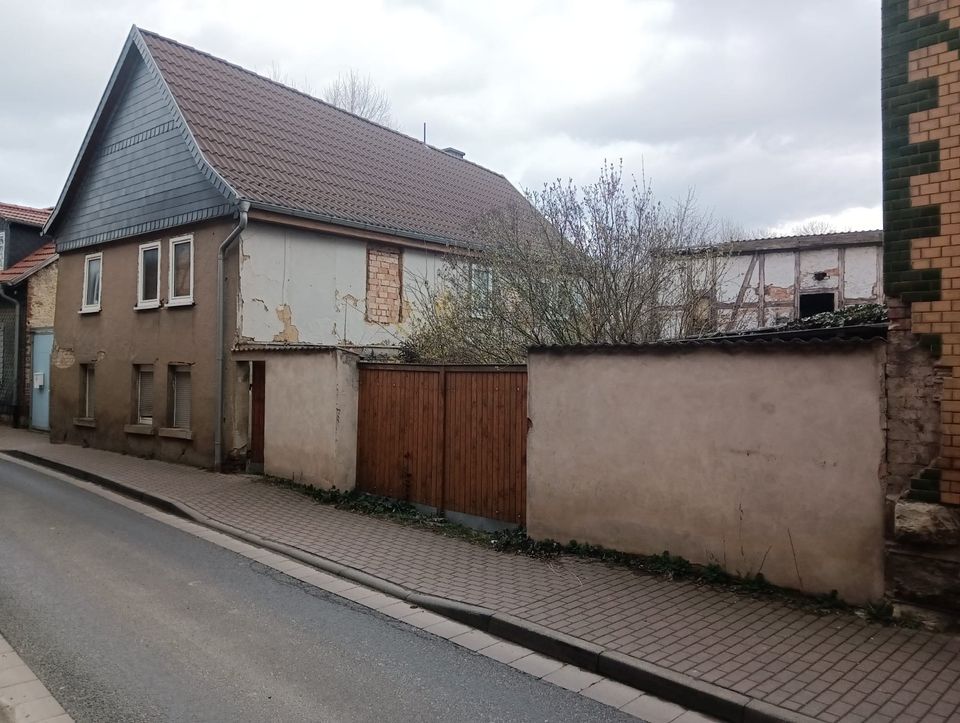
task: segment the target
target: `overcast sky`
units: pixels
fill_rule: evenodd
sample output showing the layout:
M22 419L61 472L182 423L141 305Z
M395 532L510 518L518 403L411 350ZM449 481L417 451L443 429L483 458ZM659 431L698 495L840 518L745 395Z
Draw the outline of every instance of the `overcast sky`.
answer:
M626 171L652 177L658 196L675 197L694 187L702 207L748 229L780 229L821 216L840 230L881 227L881 187L879 93L880 0L370 0L333 1L195 0L0 0L4 47L0 70L0 200L43 206L54 204L132 23L263 73L276 63L291 79L320 93L325 84L350 67L371 75L390 95L396 124L418 138L426 121L429 143L462 148L470 159L502 173L522 189L559 177L592 181L605 160L622 160Z

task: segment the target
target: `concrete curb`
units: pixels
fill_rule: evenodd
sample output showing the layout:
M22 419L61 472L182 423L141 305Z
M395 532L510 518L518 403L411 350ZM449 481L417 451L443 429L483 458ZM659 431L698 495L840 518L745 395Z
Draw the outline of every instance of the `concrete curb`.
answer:
M270 540L212 519L184 503L68 465L20 450L0 450L2 454L77 478L245 541L431 611L560 661L571 664L685 707L734 723L818 723L816 719L754 699L731 690L631 657L522 619L479 606L414 591L357 569L337 563L292 546Z

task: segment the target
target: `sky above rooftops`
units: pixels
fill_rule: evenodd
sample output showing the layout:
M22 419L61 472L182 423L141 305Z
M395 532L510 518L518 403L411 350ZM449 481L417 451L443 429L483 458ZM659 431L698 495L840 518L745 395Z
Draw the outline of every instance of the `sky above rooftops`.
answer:
M677 197L693 187L702 207L750 232L781 231L816 218L841 231L880 227L880 0L805 0L801 2L741 0L489 0L467 3L454 0L360 0L344 2L161 0L46 0L41 3L0 0L7 59L0 71L0 200L37 206L54 205L129 30L134 23L264 74L277 66L297 85L319 96L327 83L350 67L369 74L390 96L397 128L419 138L425 121L430 144L464 149L468 158L503 174L522 190L559 177L585 183L595 178L605 160L623 160L625 172L651 177L659 197Z

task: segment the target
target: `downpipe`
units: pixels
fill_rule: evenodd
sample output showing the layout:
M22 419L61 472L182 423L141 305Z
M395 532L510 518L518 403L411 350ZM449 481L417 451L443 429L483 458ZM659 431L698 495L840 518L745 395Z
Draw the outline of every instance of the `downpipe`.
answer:
M220 245L218 249L217 268L217 321L216 358L217 372L216 395L216 418L214 444L214 469L219 472L222 468L223 426L224 422L224 383L225 310L224 306L225 290L225 256L230 247L246 227L248 222L249 202L241 201L239 205L239 216L238 223Z
M6 294L7 288L6 284L0 284L0 299L7 301L13 305L15 310L15 321L13 333L13 367L12 374L13 384L12 405L13 409L12 416L12 427L18 428L18 408L20 383L19 376L19 353L21 314L21 305L20 301Z

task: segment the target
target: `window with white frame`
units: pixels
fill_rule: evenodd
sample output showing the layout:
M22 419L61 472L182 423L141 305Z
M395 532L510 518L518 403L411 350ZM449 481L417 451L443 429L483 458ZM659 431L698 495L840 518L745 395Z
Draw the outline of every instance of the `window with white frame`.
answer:
M84 271L83 292L81 312L95 312L100 311L101 301L102 271L102 253L98 253L85 256Z
M136 385L137 405L136 412L137 422L140 424L153 424L154 397L154 375L152 365L142 365L137 367Z
M6 239L6 231L0 231L0 269L6 268L6 255L5 251L6 245L5 243Z
M170 239L169 298L168 305L193 304L193 236L184 236Z
M171 424L173 428L183 429L187 430L191 429L192 387L190 368L186 366L172 366L170 376L171 385L170 396L172 404L171 417Z
M80 417L88 419L95 419L94 408L95 384L95 369L94 364L81 364L81 371Z
M139 246L138 284L137 308L143 309L148 308L157 308L160 303L159 299L161 248L160 241Z

